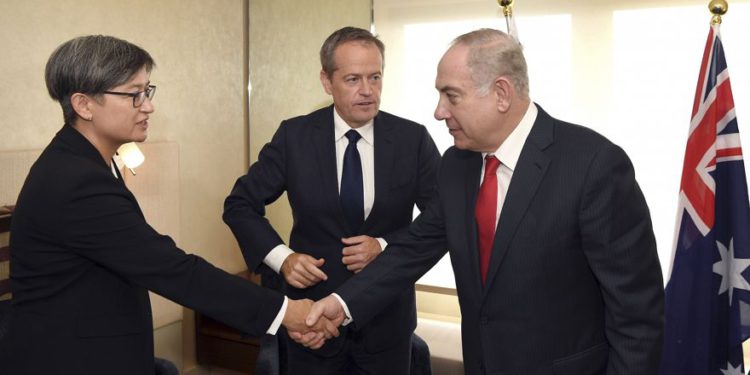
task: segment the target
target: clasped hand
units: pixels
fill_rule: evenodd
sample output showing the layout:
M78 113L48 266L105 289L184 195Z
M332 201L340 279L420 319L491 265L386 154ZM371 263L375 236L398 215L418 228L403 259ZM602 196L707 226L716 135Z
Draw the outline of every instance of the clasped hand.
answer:
M291 327L285 323L290 338L302 345L309 348L316 349L320 348L325 342L328 339L339 336L338 328L343 322L346 316L342 306L339 302L332 294L312 304L311 300L299 300L293 302L304 302L308 308L308 312L301 326L297 325Z
M298 300L291 300L290 298L282 323L286 328L290 336L296 341L307 347L314 349L320 348L325 342L328 339L339 336L338 328L344 320L343 316L339 319L330 319L326 316L315 318L314 321L310 321L311 309L314 301L308 299Z

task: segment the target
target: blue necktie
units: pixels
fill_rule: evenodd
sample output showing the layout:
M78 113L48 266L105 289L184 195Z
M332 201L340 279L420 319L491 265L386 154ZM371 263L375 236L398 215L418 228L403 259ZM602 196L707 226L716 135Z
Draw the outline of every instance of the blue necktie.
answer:
M344 135L348 138L349 142L345 151L343 165L340 192L340 199L343 211L352 230L357 232L364 222L364 201L362 168L360 156L356 145L361 136L356 130L350 130Z

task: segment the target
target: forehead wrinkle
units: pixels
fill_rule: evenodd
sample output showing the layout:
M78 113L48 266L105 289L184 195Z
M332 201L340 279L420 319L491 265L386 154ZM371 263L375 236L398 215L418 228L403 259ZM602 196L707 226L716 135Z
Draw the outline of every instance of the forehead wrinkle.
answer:
M445 92L452 91L457 92L461 92L463 91L459 88L455 86L449 85L442 85L444 86L440 86L436 87L437 90L441 92Z

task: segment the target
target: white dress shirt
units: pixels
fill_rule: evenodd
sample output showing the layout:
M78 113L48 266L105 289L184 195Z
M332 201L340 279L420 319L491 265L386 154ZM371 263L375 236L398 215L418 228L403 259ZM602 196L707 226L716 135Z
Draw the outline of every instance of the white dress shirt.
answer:
M501 212L508 190L513 173L515 169L523 147L534 123L536 119L538 112L536 105L531 102L524 116L516 127L496 151L491 153L482 153L482 167L480 175L480 187L484 177L484 170L486 162L485 157L489 154L494 155L501 163L497 171L498 194L495 225L497 226Z
M368 217L373 205L374 199L374 138L373 125L374 121L372 119L364 125L354 130L360 134L361 138L356 145L360 156L361 162L363 180L364 216L363 220ZM336 152L338 188L340 193L344 157L349 141L345 134L352 129L334 110L334 136Z
M361 138L357 143L357 149L360 155L362 166L363 181L364 215L364 220L366 220L370 213L374 204L375 192L374 148L374 120L371 120L364 125L355 129L360 134ZM340 193L344 155L349 142L345 135L351 128L340 116L334 109L334 135L336 151L338 187ZM381 247L381 251L387 247L387 242L382 238L376 238Z

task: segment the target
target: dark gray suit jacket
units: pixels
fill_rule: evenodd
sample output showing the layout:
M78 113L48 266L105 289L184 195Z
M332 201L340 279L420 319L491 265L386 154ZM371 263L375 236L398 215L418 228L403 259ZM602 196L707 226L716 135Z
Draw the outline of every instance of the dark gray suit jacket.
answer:
M408 235L392 241L390 246L404 247L380 257L366 269L337 290L347 303L356 324L366 324L372 315L402 287L410 285L446 252L450 252L461 310L464 366L467 374L535 375L539 374L578 375L601 374L615 375L656 374L660 358L663 324L663 284L648 208L636 181L631 163L623 150L589 129L555 120L540 108L538 116L520 155L499 220L485 287L480 280L474 207L479 187L482 158L480 153L450 148L444 155L439 172L437 195L411 226Z
M147 290L151 290L182 305L201 311L248 334L263 335L281 308L283 296L226 273L196 256L183 253L169 237L158 234L145 220L136 200L120 179L115 178L97 150L75 128L64 126L32 167L19 196L11 227L11 275L13 295L13 310L9 330L0 347L0 373L7 375L32 374L154 374L152 315Z
M283 121L272 139L259 153L258 161L252 165L246 175L238 179L225 204L224 220L235 234L249 268L256 271L264 267L262 262L271 249L284 242L265 217L265 207L286 191L292 210L294 222L290 237L289 248L319 258L326 258L322 269L329 279L309 288L299 289L286 285L285 291L290 298L309 298L315 300L325 297L353 275L342 262L342 236L367 235L389 239L394 232L405 229L412 221L414 204L423 209L433 192L440 155L424 126L380 111L374 120L374 161L375 195L372 210L361 228L349 228L339 201L334 134L333 106L329 106L306 115ZM409 285L400 289L397 300L382 306L367 326L361 327L361 336L366 348L374 352L382 351L395 341L410 337L416 324L414 287ZM326 356L334 355L341 349L342 337L329 341L316 353Z

